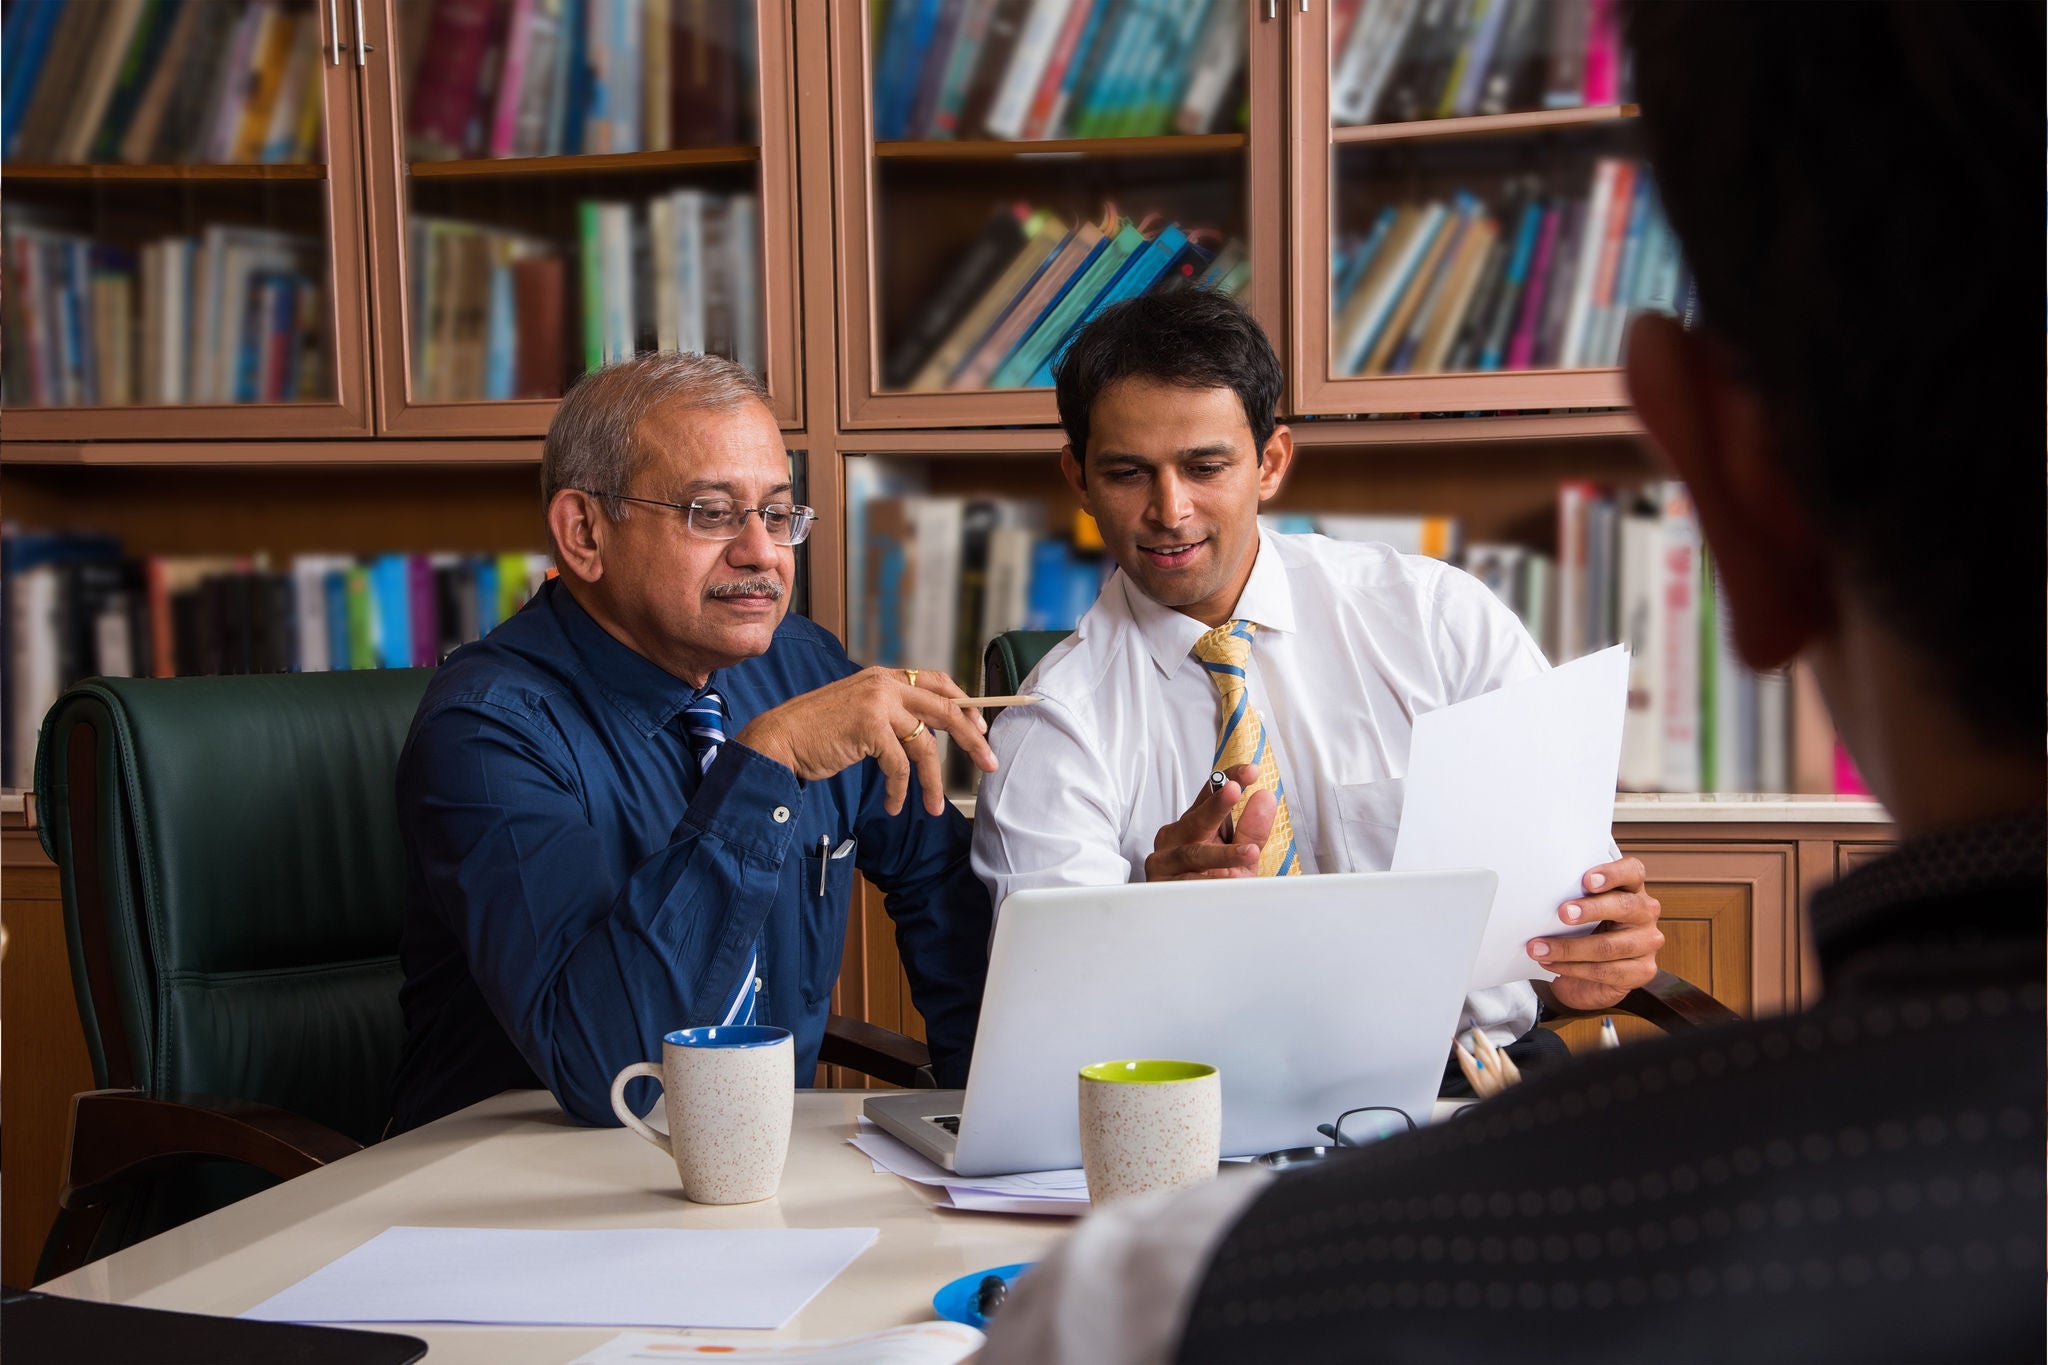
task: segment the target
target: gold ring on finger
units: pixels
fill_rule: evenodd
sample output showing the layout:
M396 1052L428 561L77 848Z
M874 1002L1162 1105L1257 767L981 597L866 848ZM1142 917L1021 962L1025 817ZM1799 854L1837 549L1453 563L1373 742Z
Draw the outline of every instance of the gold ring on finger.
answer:
M909 685L914 689L917 685L917 681L920 670L913 668L905 668L904 670Z
M920 719L912 731L900 737L900 742L906 745L927 732L927 725Z

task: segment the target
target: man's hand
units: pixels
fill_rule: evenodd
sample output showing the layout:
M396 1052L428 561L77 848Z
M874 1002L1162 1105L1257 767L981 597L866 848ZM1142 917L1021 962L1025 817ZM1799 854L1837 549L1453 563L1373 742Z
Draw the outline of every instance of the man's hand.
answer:
M1222 837L1222 824L1247 787L1259 780L1258 766L1246 764L1226 770L1227 781L1219 790L1202 794L1179 819L1161 828L1155 837L1155 851L1145 861L1145 881L1257 876L1261 847L1269 835L1277 812L1277 801L1268 789L1255 791L1239 816L1229 842Z
M934 816L943 812L945 797L936 733L945 730L983 772L993 772L998 764L986 740L986 723L975 708L960 708L947 699L967 696L945 673L918 669L914 687L903 669L870 668L792 699L754 718L734 740L788 767L802 781L829 778L867 757L875 757L886 778L885 808L892 816L902 811L914 765L922 790L925 809Z
M1576 1010L1612 1009L1633 989L1647 984L1657 973L1656 953L1666 940L1656 924L1662 907L1645 889L1645 868L1638 859L1626 858L1591 869L1583 879L1588 895L1561 905L1558 917L1568 924L1597 924L1594 932L1585 936L1531 939L1528 950L1533 959L1559 975L1550 987L1559 1003Z

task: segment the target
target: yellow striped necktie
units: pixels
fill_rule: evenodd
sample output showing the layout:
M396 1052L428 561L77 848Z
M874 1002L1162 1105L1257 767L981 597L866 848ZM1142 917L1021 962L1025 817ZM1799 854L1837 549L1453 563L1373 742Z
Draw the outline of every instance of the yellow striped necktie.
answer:
M1196 642L1193 652L1219 691L1219 738L1211 768L1221 770L1248 763L1259 766L1260 780L1244 793L1232 815L1239 818L1253 791L1268 787L1275 793L1277 808L1271 833L1261 849L1259 875L1298 875L1301 871L1286 796L1274 752L1267 739L1259 712L1250 704L1246 676L1255 624L1235 619L1208 631Z

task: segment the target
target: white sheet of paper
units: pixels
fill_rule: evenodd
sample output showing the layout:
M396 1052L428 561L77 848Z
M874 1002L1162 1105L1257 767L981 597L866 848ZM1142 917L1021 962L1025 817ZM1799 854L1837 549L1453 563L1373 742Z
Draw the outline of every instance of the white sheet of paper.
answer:
M965 1177L949 1172L892 1135L873 1127L863 1118L858 1134L848 1142L870 1158L877 1170L886 1171L917 1183L942 1187L968 1187L990 1194L1019 1198L1088 1200L1085 1176L1079 1169L978 1177Z
M400 1226L389 1229L241 1315L261 1320L305 1322L423 1322L780 1329L877 1239L873 1228L706 1230L657 1228L592 1231L518 1230Z
M1498 890L1470 980L1473 991L1551 975L1526 953L1529 939L1589 932L1559 920L1559 905L1584 892L1582 876L1613 856L1612 823L1628 675L1628 650L1617 645L1507 687L1418 717L1414 725L1393 872L1483 867L1497 872Z
M959 1323L934 1321L886 1329L865 1336L828 1341L780 1342L715 1341L700 1337L683 1338L645 1333L623 1333L572 1361L569 1365L652 1365L656 1362L738 1360L757 1365L955 1365L973 1355L986 1340L982 1332Z

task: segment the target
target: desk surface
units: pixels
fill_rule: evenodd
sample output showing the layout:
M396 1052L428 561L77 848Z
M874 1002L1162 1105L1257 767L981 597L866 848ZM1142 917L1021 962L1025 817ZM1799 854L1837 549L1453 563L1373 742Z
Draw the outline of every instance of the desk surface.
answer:
M945 1282L975 1270L1039 1258L1071 1225L1066 1219L939 1212L926 1188L871 1170L870 1160L848 1145L866 1092L801 1092L797 1098L790 1156L778 1198L751 1205L708 1208L682 1199L672 1161L630 1131L582 1128L567 1120L543 1091L508 1092L39 1286L74 1297L225 1315L242 1312L392 1225L566 1229L874 1226L880 1238L780 1333L702 1333L719 1339L836 1338L933 1318L929 1298ZM615 1335L613 1329L393 1326L429 1342L433 1365L467 1362L519 1365L566 1362Z

